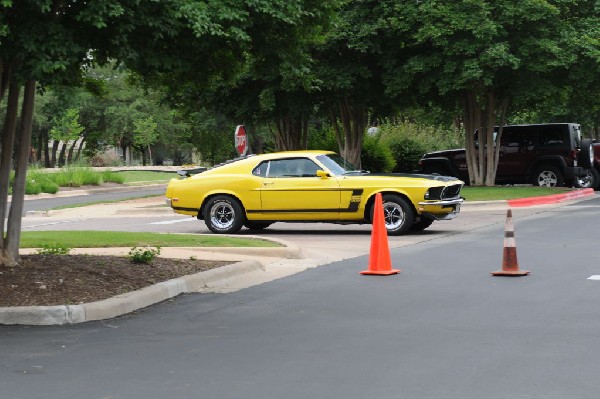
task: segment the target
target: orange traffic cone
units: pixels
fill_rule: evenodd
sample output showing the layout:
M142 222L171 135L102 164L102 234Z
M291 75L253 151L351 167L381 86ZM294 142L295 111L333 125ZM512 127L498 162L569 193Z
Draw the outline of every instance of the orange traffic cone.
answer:
M507 218L505 226L505 233L503 255L502 270L490 273L494 276L524 276L529 274L529 271L523 270L519 270L515 240L514 235L514 227L512 221L512 213L511 209L507 209Z
M399 273L401 270L392 269L386 229L383 211L383 203L381 193L377 193L375 199L373 221L373 226L371 238L371 244L369 262L369 269L359 273L366 275L390 275Z

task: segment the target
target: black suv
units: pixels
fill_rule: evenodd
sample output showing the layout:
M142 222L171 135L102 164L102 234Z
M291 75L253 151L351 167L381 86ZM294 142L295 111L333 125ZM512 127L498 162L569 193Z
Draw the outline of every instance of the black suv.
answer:
M591 187L593 183L591 180L590 169L593 163L592 140L588 139L581 139L581 129L579 124L569 123L559 123L555 124L519 125L504 126L500 141L499 158L495 183L500 184L530 183L537 186L553 187L562 186ZM465 148L426 153L419 162L420 172L431 174L436 173L441 175L454 176L469 183Z

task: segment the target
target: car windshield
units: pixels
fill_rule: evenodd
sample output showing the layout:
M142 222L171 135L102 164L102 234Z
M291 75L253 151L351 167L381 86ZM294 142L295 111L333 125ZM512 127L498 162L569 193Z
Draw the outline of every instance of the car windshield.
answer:
M352 172L358 172L357 168L351 163L347 161L338 154L317 155L317 159L332 173L336 176L340 176Z

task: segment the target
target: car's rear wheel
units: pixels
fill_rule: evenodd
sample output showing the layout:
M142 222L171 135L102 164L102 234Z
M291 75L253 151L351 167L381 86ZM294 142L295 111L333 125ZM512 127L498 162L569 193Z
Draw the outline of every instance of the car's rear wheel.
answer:
M220 234L231 234L240 230L245 220L244 210L238 200L232 197L223 195L218 195L209 200L204 209L204 219L207 226L212 232Z
M594 163L593 142L591 139L583 139L581 142L581 148L578 160L580 165L585 168L592 168Z
M401 235L408 231L412 225L415 217L413 209L402 197L392 194L384 194L382 206L387 233L389 235ZM373 220L374 209L375 203L372 204L370 213L371 221Z
M262 230L268 227L272 224L272 222L252 221L246 221L244 224L245 227L251 230Z
M534 186L545 187L559 187L564 186L564 176L558 167L549 164L547 165L543 165L537 168L533 174L532 183Z
M600 187L600 175L595 168L590 168L587 172L585 176L577 177L574 182L574 186L577 188L592 188L596 189L596 188Z
M413 223L411 227L410 226L410 230L415 232L422 231L429 227L434 221L434 219L427 218L423 217L421 217L420 221Z

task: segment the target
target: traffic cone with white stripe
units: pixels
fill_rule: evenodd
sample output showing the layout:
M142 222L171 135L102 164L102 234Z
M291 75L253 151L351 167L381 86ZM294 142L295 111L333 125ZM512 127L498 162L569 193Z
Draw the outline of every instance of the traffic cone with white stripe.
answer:
M512 213L511 209L507 209L507 217L505 225L505 230L503 254L502 270L490 273L494 276L524 276L529 274L529 271L523 270L519 270L516 247L513 222L512 221Z

